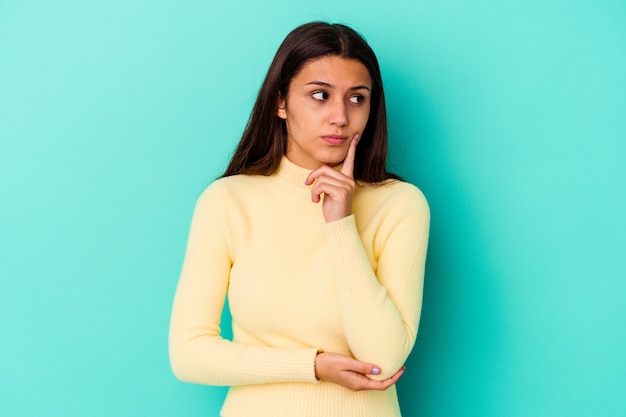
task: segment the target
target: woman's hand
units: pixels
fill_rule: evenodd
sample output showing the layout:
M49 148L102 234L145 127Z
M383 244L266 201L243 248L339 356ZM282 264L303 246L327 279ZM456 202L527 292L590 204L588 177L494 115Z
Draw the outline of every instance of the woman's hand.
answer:
M353 176L355 152L359 137L356 133L351 142L345 159L341 171L325 165L311 172L305 181L306 186L315 183L311 190L311 196L314 203L320 202L322 193L324 194L322 208L326 222L330 222L342 219L352 214L352 203L354 194L355 184Z
M404 366L391 377L382 381L372 379L367 375L376 375L380 373L380 368L374 365L356 360L340 354L323 352L317 355L315 361L315 369L316 377L320 380L329 381L350 389L354 391L365 390L385 390L397 382L405 370Z

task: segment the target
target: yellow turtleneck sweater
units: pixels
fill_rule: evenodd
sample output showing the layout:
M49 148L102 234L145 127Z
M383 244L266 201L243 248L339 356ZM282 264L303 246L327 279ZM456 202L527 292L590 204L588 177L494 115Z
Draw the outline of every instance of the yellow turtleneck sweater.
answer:
M382 391L353 391L330 382L316 380L314 366L317 351L335 352L378 365L382 369L377 379L386 379L402 366L414 345L420 316L424 269L429 227L429 209L421 192L409 183L389 181L381 185L361 184L356 186L352 216L326 224L319 204L311 203L310 187L303 184L310 170L298 167L284 157L278 172L271 176L233 176L217 180L200 196L193 216L186 254L173 306L169 343L172 368L178 379L194 383L231 386L220 415L226 417L396 417L400 415L395 387ZM233 342L220 337L220 317L227 294L232 318Z

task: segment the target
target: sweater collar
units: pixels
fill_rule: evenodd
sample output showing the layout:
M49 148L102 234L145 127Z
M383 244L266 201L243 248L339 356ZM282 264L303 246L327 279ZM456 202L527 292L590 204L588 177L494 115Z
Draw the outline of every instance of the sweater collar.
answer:
M305 180L312 171L311 169L301 167L292 162L285 156L283 156L280 163L279 168L276 174L277 180L280 186L286 191L297 196L310 197L311 189L311 185L305 185ZM341 169L341 164L335 168Z

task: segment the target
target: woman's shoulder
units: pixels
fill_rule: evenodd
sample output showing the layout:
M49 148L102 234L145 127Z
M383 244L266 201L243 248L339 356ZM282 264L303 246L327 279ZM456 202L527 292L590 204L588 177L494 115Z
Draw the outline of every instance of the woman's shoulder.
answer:
M358 190L358 194L361 198L379 200L379 204L392 205L401 204L405 206L408 205L428 209L428 202L423 192L417 186L405 181L394 179L390 179L379 183L371 183L359 184Z
M245 196L252 190L258 190L262 185L263 179L268 177L256 175L245 175L241 174L224 177L220 177L216 179L205 188L201 194L200 199L229 199L235 196Z
M362 184L358 187L353 205L353 209L360 222L368 223L372 222L378 224L383 228L388 227L394 228L400 225L416 230L426 227L430 220L430 209L426 198L421 190L413 184L396 179L374 184Z
M239 174L237 175L228 176L224 177L220 177L216 179L207 187L205 191L215 189L226 190L231 189L235 189L243 187L255 186L262 182L265 177L260 175L251 175Z

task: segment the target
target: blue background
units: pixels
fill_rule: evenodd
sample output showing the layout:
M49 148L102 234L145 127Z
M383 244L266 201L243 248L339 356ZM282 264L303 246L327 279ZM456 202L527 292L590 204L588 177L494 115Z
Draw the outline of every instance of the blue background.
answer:
M298 24L318 19L347 23L363 33L379 56L387 91L391 136L391 168L424 190L432 207L432 227L422 321L418 341L399 386L404 416L626 416L626 2L620 0L526 1L321 1L300 5L281 0L216 2L202 1L1 1L0 15L0 416L216 416L226 389L183 384L171 375L167 355L168 319L195 199L223 169L240 135L269 62L284 36Z

